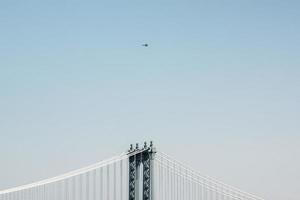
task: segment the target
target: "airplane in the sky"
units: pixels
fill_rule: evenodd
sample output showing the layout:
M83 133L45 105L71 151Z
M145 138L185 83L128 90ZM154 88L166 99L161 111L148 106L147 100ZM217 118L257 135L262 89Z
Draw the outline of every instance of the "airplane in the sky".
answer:
M150 46L146 43L144 44L142 44L142 46L146 47Z

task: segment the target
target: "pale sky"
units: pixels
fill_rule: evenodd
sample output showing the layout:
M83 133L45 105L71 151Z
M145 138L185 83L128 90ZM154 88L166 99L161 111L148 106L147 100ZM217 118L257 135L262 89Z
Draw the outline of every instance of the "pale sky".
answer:
M24 1L2 0L0 7L0 190L54 176L119 154L127 149L130 143L153 139L158 150L169 154L205 174L270 200L300 200L300 195L300 32L300 1L235 0L221 1L138 0L124 1L46 1L30 0ZM149 48L141 47L142 43L149 43Z

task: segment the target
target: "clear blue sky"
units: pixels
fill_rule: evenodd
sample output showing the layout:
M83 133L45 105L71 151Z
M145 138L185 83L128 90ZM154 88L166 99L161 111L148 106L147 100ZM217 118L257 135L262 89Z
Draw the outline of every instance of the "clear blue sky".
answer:
M131 142L153 139L159 149L189 164L198 170L271 200L300 200L300 122L300 1L255 0L197 1L132 0L128 1L33 1L1 0L0 5L0 188L2 189L49 177L93 163L124 151ZM141 43L150 43L148 48L141 47Z

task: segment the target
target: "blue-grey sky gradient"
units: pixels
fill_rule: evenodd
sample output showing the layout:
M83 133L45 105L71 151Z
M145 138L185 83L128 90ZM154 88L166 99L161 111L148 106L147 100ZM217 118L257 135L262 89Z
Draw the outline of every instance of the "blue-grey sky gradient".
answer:
M109 157L124 151L133 142L153 139L159 149L187 163L197 170L270 200L300 200L300 55L300 1L255 0L201 1L158 0L102 1L44 1L30 0L24 1L2 0L0 7L0 189L23 184L63 173ZM140 45L146 42L151 46L145 48Z

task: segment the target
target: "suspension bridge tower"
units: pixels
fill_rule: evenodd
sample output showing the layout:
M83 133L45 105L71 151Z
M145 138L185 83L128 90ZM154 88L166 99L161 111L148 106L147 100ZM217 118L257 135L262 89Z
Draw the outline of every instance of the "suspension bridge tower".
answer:
M129 172L128 170L129 176L129 200L153 200L153 161L155 153L155 149L153 146L152 140L149 147L145 141L143 148L139 148L138 142L134 149L132 143L128 152L129 160Z

